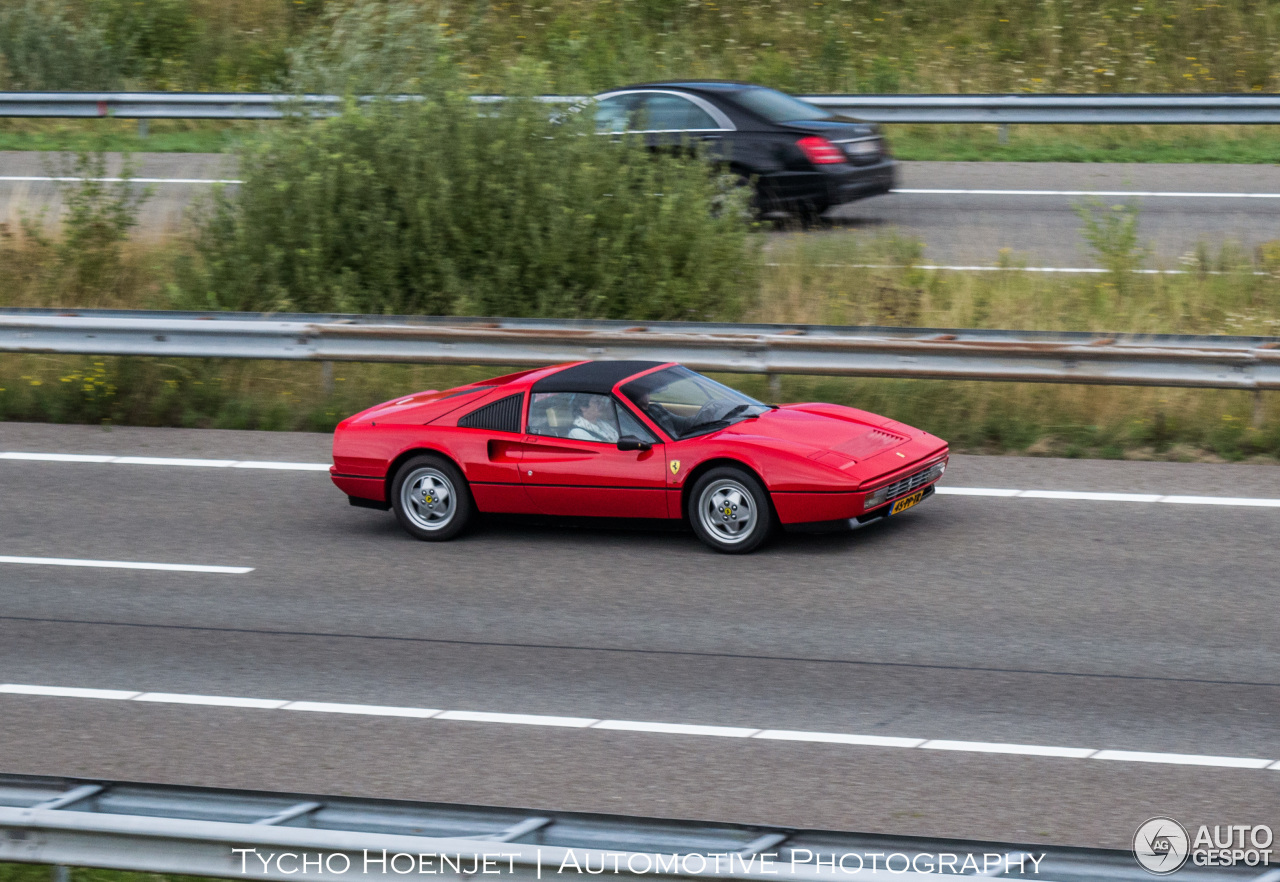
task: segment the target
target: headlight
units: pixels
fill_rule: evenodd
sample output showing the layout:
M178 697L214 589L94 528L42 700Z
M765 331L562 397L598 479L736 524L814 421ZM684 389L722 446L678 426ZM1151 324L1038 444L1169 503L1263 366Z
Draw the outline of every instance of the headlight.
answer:
M864 504L864 509L868 511L877 507L884 503L887 497L889 487L886 486L872 493L866 497Z

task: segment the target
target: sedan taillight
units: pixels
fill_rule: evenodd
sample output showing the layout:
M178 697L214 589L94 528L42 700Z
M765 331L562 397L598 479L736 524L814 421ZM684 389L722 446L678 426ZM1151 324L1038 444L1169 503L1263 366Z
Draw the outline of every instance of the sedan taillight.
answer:
M843 151L837 146L825 138L818 136L808 136L797 141L796 146L802 151L809 162L816 165L842 163L846 160Z

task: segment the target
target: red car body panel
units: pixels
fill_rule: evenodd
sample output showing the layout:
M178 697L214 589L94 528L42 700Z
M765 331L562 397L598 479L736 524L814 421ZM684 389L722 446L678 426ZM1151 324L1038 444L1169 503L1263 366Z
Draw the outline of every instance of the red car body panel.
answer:
M613 386L614 400L661 440L646 451L622 451L613 445L528 433L529 389L540 380L581 362L504 376L445 392L426 392L389 401L344 420L335 430L332 480L346 495L378 505L389 502L389 485L401 461L418 452L437 452L455 462L468 482L478 509L482 512L636 518L678 519L685 516L684 491L693 477L715 464L736 464L754 471L768 490L780 522L787 525L852 519L867 514L866 497L877 489L947 461L947 443L926 432L865 411L837 405L814 403L786 405L705 435L673 440L619 391L637 376L673 366L670 362L637 372ZM458 421L478 409L517 394L523 395L519 432L461 427ZM903 493L877 501L874 510L884 509ZM933 485L935 478L910 488L911 493Z

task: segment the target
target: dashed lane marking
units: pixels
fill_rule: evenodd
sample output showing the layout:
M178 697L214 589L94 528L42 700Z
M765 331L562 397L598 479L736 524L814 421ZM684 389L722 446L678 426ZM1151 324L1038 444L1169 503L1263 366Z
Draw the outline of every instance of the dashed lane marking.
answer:
M455 710L187 694L19 684L0 684L0 694L106 700L257 710L279 710L377 717L396 717L490 725L532 726L617 731L659 736L716 737L829 744L892 749L915 749L1080 760L1096 760L1252 770L1280 770L1280 760L1249 757L1208 755L1044 745L919 738L665 722L604 719L535 714Z
M0 555L0 564L32 565L135 570L241 575L253 572L254 567L219 566L146 562L55 558Z

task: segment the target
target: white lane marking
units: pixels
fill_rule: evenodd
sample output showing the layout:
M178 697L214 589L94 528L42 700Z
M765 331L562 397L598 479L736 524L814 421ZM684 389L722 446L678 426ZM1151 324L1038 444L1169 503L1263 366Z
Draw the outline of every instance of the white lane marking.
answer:
M0 452L0 460L40 461L51 462L92 463L98 464L107 463L133 465L228 468L297 471L328 471L331 466L327 463L293 462L281 461L248 461L188 458L93 455L29 452Z
M0 555L0 563L27 565L41 565L92 568L100 568L224 574L246 574L254 571L254 567L239 567L123 561L29 557Z
M1163 499L1161 495L1103 492L1053 491L1028 490L1021 493L1020 498L1058 499L1067 500L1096 501L1135 502L1155 502Z
M1080 501L1212 505L1274 508L1280 506L1280 499L1270 498L1191 496L1081 491L1031 490L1005 488L985 488L940 486L934 490L938 495L946 495Z
M945 495L1087 501L1213 505L1256 507L1280 507L1280 498L1223 497L1080 491L1042 490L942 486L935 489L938 494ZM267 461L248 461L157 457L93 455L27 452L0 452L0 460L41 461L53 462L225 468L297 471L329 471L330 465L326 463Z
M907 748L918 747L925 743L926 739L885 736L874 736L824 732L814 732L799 730L787 730L767 729L759 732L753 737L758 739L843 744L853 745Z
M904 195L969 195L992 196L1028 196L1037 197L1054 196L1122 198L1132 197L1177 198L1268 199L1280 199L1280 193L1237 192L1148 191L1069 190L956 188L894 188L890 193ZM244 179L169 178L155 177L95 177L20 175L0 176L0 182L23 183L78 183L87 181L99 183L120 183L129 182L139 184L209 185L231 185L244 184Z
M24 452L6 452L0 454L0 459L31 461L94 463L102 463L113 462L117 457L101 455L28 453Z
M235 460L223 460L157 457L127 456L123 457L117 457L112 461L117 464L170 466L187 467L206 467L225 468L234 464Z
M1094 755L1093 759L1106 760L1188 765L1256 769L1265 769L1273 762L1269 760L1239 757L1163 753L1114 750L1101 750Z
M1147 191L1066 190L1018 189L963 189L941 188L895 188L891 192L895 194L914 195L973 195L996 196L1075 196L1116 198L1137 197L1172 198L1270 199L1280 199L1280 193L1238 192Z
M871 264L822 263L815 265L820 268L861 269L883 269L900 270L913 269L937 271L1000 272L1057 273L1074 274L1102 274L1115 272L1109 269L1092 267L1033 267L981 265ZM1198 275L1226 275L1267 276L1271 273L1259 271L1214 271L1159 269L1130 269L1128 273L1146 275L1186 275L1194 273ZM764 265L771 268L800 265L794 263L769 262Z
M1173 504L1211 505L1225 505L1267 507L1280 507L1280 499L1216 497L1187 496L1167 496L1161 498L1159 502Z
M318 702L295 701L284 705L282 709L298 711L375 716L404 717L426 719L436 716L442 712L438 709Z
M321 471L328 472L330 468L329 463L305 463L270 461L238 461L232 463L231 468L274 470L309 471Z
M568 717L557 716L465 711L446 711L437 715L436 719L471 722L580 728L586 728L598 723L598 719L590 718Z
M0 684L0 694L138 701L156 703L272 710L281 709L372 716L419 717L424 719L624 731L650 734L749 738L769 740L841 744L859 746L1032 756L1067 759L1124 761L1247 769L1280 769L1280 760L1240 757L1149 752L1057 746L924 739L795 730L766 729L644 721L615 720L531 714L470 711L298 701L172 693L159 693L18 684Z
M190 185L237 184L243 184L244 180L234 179L167 178L141 177L122 178L118 177L95 177L91 178L71 176L34 176L10 175L0 177L0 182L13 183L36 183L40 182L71 183L93 182L98 183L121 183L128 182L138 184L186 184Z
M978 496L995 497L1017 497L1025 491L1014 489L979 488L940 486L935 488L935 492L941 495Z
M162 693L143 693L130 700L136 701L173 704L262 709L278 709L289 703L288 701L222 696Z
M943 740L930 740L918 746L923 749L1019 755L1027 755L1084 759L1097 753L1096 749L1001 743Z
M750 728L637 721L604 720L596 723L592 728L608 730L668 734L747 738L757 734L762 730Z
M13 684L1 684L0 693L34 695L57 697L88 698L110 700L127 700L135 698L143 693L135 691L130 691L84 688L41 686Z

